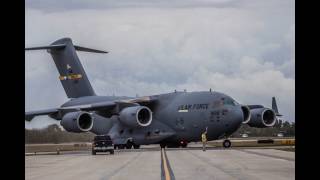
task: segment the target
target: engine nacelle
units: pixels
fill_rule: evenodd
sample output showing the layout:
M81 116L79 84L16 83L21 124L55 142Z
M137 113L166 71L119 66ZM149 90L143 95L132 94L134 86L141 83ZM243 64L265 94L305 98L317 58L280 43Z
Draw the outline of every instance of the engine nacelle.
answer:
M245 106L241 106L241 107L243 114L244 120L243 118L243 123L246 124L250 121L251 117L251 113L249 107Z
M93 126L93 118L89 113L81 111L76 111L78 112L71 112L67 113L63 116L61 121L60 123L63 127L66 130L70 132L86 132L91 130Z
M250 120L247 124L252 127L262 128L269 127L273 127L276 121L276 116L275 112L271 109L265 108L258 108L256 109L251 109L250 112L251 112L251 116Z
M120 122L128 126L133 127L145 127L150 125L152 121L152 112L148 107L142 106L133 106L131 107L127 107L123 109L120 113L119 118L120 118Z

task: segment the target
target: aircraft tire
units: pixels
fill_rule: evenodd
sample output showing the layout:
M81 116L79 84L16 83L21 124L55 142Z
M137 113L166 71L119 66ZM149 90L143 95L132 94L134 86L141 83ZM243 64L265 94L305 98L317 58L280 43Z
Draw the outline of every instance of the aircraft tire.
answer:
M132 149L132 145L133 146L131 143L127 143L125 146L126 149Z
M186 148L188 144L184 144L180 146L183 148Z
M125 145L123 144L119 144L118 147L118 149L124 149L125 147Z
M170 143L166 145L168 149L169 148L179 148L181 146L180 143Z
M231 141L227 139L223 141L223 147L226 148L230 148L231 146Z
M161 148L165 148L166 146L166 144L162 143L160 145Z

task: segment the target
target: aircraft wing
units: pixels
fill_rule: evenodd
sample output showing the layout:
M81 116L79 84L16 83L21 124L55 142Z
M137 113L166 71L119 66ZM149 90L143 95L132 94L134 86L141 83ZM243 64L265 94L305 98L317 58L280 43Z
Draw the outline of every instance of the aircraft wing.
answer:
M58 108L42 110L26 112L25 115L25 120L30 121L36 116L45 115L47 115L55 119L62 119L61 115L65 114L66 112L75 111L100 111L107 112L109 111L118 112L123 108L128 106L137 105L146 105L146 106L150 105L156 101L156 99L148 97L142 97L140 98L132 99L116 101L107 101L94 103L68 106ZM112 110L116 109L116 111Z
M264 108L264 106L260 105L247 105L247 108L248 106L251 111L251 109Z
M149 97L140 97L142 98L130 99L114 101L109 101L99 102L95 103L78 105L72 106L63 107L59 108L59 110L63 110L74 109L86 111L96 111L105 110L109 110L117 106L118 105L123 105L123 106L135 104L146 105L155 102L156 99L152 99Z
M119 111L120 109L121 111L122 107L130 106L132 104L140 105L142 106L146 106L152 110L153 111L155 106L158 101L158 100L157 96L143 96L145 97L141 97L132 99L127 99L116 101L116 103L120 105Z
M36 116L45 115L52 115L57 113L60 111L57 109L46 109L46 110L30 111L25 113L25 120L30 121Z
M141 97L132 99L123 100L117 101L120 102L134 103L143 104L147 104L155 102L157 99L157 97L155 96L143 96L145 97Z
M276 116L283 116L279 113L275 97L272 97L272 110L275 112ZM264 108L264 106L260 105L246 105L249 107L250 111L251 109Z
M73 109L86 111L90 111L105 110L103 109L107 110L111 108L114 108L116 105L116 103L112 101L104 101L106 102L102 102L86 104L72 106L62 107L58 109L61 110L71 110Z
M30 121L36 116L47 115L51 117L59 117L59 115L63 114L63 112L73 111L77 110L88 111L107 110L109 110L115 107L116 105L116 103L111 101L105 101L107 102L103 102L88 104L79 105L63 107L51 109L42 110L34 111L30 111L25 113L25 119L26 121Z

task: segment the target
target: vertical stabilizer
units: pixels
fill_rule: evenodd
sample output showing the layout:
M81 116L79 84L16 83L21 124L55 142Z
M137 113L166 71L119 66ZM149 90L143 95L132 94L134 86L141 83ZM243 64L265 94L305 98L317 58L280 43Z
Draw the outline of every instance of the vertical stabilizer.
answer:
M283 115L279 114L277 105L275 97L272 97L272 108L276 114L276 116L281 116Z
M46 49L51 55L57 68L60 75L59 78L66 93L69 98L76 98L86 96L95 96L95 93L89 81L81 63L75 51L83 51L97 53L106 53L108 52L87 48L73 45L71 38L62 38L52 43L51 45L47 46L38 47L26 48L26 50L35 50Z

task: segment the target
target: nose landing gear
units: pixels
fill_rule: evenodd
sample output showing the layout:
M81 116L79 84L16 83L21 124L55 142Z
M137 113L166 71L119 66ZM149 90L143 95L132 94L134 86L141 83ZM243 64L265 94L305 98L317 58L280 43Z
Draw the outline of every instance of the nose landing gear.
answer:
M231 146L231 141L227 139L225 139L222 144L224 148L230 148Z

